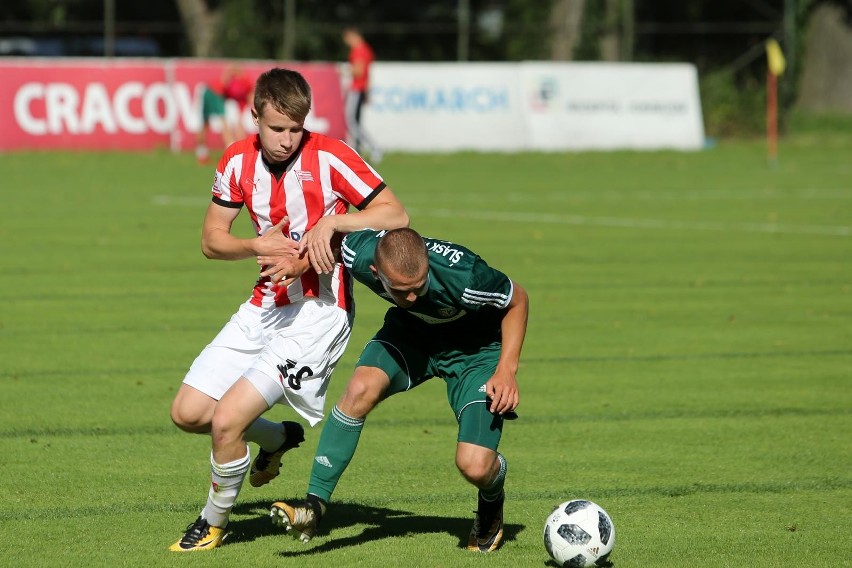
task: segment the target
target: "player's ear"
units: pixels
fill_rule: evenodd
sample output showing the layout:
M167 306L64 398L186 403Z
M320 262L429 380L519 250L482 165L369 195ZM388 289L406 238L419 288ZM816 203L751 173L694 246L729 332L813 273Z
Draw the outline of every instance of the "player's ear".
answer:
M259 126L258 121L259 123L259 116L254 106L252 106L251 109L251 113L255 126Z
M369 267L370 270L374 277L378 279L378 272L375 266L371 264Z

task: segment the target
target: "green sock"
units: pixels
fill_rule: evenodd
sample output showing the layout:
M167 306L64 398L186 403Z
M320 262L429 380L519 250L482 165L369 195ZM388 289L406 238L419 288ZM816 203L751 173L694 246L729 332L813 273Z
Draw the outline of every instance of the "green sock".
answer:
M323 500L328 502L340 478L354 455L364 423L364 419L356 419L348 416L342 412L335 406L329 416L328 421L322 431L316 452L307 492L316 496Z

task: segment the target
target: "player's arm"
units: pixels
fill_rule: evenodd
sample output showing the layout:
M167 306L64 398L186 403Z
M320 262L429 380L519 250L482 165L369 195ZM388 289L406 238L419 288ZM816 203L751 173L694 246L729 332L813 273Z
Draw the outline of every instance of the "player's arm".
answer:
M222 260L238 260L255 256L266 255L278 255L290 253L297 254L298 246L292 240L285 236L282 230L288 222L286 216L282 221L259 237L244 239L231 234L233 223L239 213L240 208L226 207L211 201L206 213L202 229L202 251L207 258Z
M321 218L304 236L301 242L300 251L307 252L311 264L318 273L329 273L334 269L335 257L331 244L334 233L348 233L368 228L377 229L391 229L407 227L409 223L409 217L403 205L387 185L361 210L343 215L332 215Z
M522 347L526 332L528 316L528 296L526 292L520 285L513 281L512 296L506 309L501 324L502 338L501 351L496 370L494 374L486 384L486 393L494 400L489 411L501 414L515 409L519 402L519 392L516 378Z

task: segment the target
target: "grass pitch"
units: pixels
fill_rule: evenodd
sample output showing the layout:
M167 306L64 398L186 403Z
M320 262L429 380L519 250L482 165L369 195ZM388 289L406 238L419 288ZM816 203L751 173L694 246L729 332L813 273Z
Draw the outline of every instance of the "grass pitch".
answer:
M474 493L454 469L455 424L439 380L385 402L369 417L355 459L340 483L322 532L306 546L278 533L265 517L271 500L303 495L320 429L310 429L302 449L288 454L282 476L261 490L246 485L232 517L230 544L210 553L179 555L165 551L203 506L208 482L209 439L179 432L168 420L168 406L190 362L247 296L257 268L251 263L210 262L200 254L199 233L213 171L185 156L153 154L32 153L0 155L5 195L0 263L0 556L8 566L546 566L541 530L553 504L572 498L588 498L602 505L614 519L618 538L612 558L616 567L852 566L852 378L852 138L838 133L784 140L777 167L768 167L762 143L725 143L703 152L389 156L379 169L413 214L413 227L424 234L465 243L526 287L531 299L530 324L522 360L520 420L507 425L501 447L509 461L505 543L487 558L462 551L475 506ZM358 287L358 316L352 340L332 383L329 404L337 399L361 347L377 327L387 305ZM277 406L271 418L294 419L291 410ZM247 235L248 219L237 220Z

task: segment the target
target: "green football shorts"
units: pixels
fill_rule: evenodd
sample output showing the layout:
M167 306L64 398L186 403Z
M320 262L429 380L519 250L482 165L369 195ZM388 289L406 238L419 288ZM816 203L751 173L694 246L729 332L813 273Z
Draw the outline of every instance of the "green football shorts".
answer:
M202 97L202 117L205 124L208 122L211 116L224 116L225 112L225 99L213 91L205 86Z
M467 348L463 350L452 349L452 342L441 336L441 324L435 325L435 334L424 334L421 329L415 330L395 316L392 309L386 317L384 325L364 348L356 365L381 368L390 378L390 386L386 392L385 397L412 389L433 377L439 377L445 381L448 401L455 414L459 427L457 440L496 450L501 437L504 419L489 412L486 403L485 383L492 377L499 359L501 346L498 341L482 346L477 350Z

